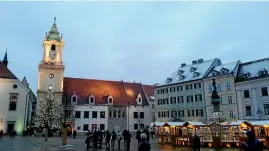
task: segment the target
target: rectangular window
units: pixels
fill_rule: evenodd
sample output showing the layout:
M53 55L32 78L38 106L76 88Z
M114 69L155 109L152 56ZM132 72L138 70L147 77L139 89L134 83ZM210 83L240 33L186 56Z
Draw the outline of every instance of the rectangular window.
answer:
M217 90L218 92L221 91L221 84L217 84Z
M81 118L81 111L75 111L75 118Z
M183 86L177 86L177 91L183 91Z
M213 90L212 89L212 85L210 83L209 88L209 92L210 94Z
M177 118L177 111L171 111L171 117L175 118L176 116Z
M144 112L140 112L140 118L143 119L144 119Z
M234 103L232 101L232 96L228 96L228 103L230 104Z
M92 111L92 118L97 118L97 111Z
M176 104L176 97L171 97L170 100L170 104Z
M228 90L232 89L230 87L230 83L228 82L226 82L226 89Z
M83 127L83 131L88 131L89 129L89 125L88 124L84 124Z
M138 112L134 112L134 118L138 118Z
M118 118L121 118L121 110L118 110Z
M155 109L155 104L152 104L152 109Z
M168 88L166 88L165 91L165 93L168 93Z
M220 97L220 104L223 104L223 99L224 98Z
M269 104L264 104L264 109L265 115L268 115L269 113Z
M89 118L89 111L84 111L84 118Z
M196 109L196 116L203 117L203 109Z
M10 98L9 102L10 100L9 105L9 110L12 111L16 111L18 96L18 94L10 94Z
M179 96L178 98L177 96L178 105L180 103L184 103L183 96Z
M184 117L184 110L179 110L178 113L179 117Z
M157 94L160 94L160 90L157 90Z
M158 105L162 104L162 99L158 99Z
M134 130L138 130L138 124L134 124Z
M230 118L234 118L234 115L233 110L229 110L229 112Z
M188 115L189 117L193 117L194 115L194 110L188 110Z
M198 83L194 84L194 89L202 88L201 87L201 83Z
M171 87L170 90L170 92L175 92L175 87Z
M90 97L90 103L94 103L94 97Z
M100 111L100 118L105 118L105 111Z
M251 106L245 106L246 112L246 116L252 116Z
M193 102L193 96L191 95L192 96L187 96L187 102Z
M201 94L197 94L196 96L195 94L195 101L197 102L202 101L202 95Z
M169 117L169 111L165 111L165 117Z
M250 97L249 90L244 90L244 98L249 98Z
M262 96L268 96L268 92L267 87L263 87L261 88Z
M100 129L101 131L105 130L105 124L100 124Z

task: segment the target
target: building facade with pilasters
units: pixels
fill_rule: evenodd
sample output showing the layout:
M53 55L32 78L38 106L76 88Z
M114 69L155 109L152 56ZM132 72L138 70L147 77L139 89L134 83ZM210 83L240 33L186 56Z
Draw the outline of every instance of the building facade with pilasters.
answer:
M264 58L266 59L262 59L248 62L240 64L239 69L236 80L236 91L237 95L238 107L239 119L250 120L260 120L269 119L269 98L268 94L269 84L269 77L268 73L269 69L269 58Z

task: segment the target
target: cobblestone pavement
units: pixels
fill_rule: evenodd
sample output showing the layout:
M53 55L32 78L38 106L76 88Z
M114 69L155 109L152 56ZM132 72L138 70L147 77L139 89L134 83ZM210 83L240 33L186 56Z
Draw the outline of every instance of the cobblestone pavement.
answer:
M16 137L15 139L11 139L7 137L4 137L3 140L0 140L0 151L62 151L66 150L73 151L86 151L84 141L85 137L81 136L80 136L76 139L68 138L68 144L75 145L75 147L63 148L59 147L61 143L61 138L57 137L55 137L48 140L50 141L45 142L43 137ZM152 151L192 151L192 149L190 148L174 148L168 145L162 146L164 145L159 145L156 143L156 139L152 141ZM134 138L131 142L131 151L137 151L137 142ZM123 141L122 144L121 149L118 149L118 148L117 144L114 149L111 149L111 151L126 151L123 147ZM223 149L217 150L220 151L240 151L237 149L232 148L228 149ZM202 151L218 151L214 149L204 148L200 150ZM87 151L105 151L105 149L93 149L91 148Z

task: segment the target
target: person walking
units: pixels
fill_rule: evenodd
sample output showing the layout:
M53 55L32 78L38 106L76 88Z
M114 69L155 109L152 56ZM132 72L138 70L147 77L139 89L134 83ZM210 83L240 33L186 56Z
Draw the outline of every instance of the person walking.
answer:
M0 139L2 139L3 133L2 128L0 131Z
M77 131L75 129L73 132L73 139L76 139Z
M130 144L132 135L131 135L129 131L126 130L126 136L125 137L126 141L126 145L127 151L131 150L130 149Z
M147 142L147 137L145 133L142 133L140 136L141 140L138 150L139 151L150 151L151 149L151 147L148 141Z
M139 128L138 131L136 133L136 138L138 142L138 148L140 145L141 137L140 139L141 132Z
M122 137L122 133L119 131L118 130L117 134L118 148L120 149Z
M113 130L111 134L111 142L112 148L114 148L115 142L116 138L117 140L117 135L115 131Z
M110 149L110 145L111 135L109 131L110 130L107 130L105 135L106 139L106 144L105 142L106 146L106 149L109 150Z
M244 151L263 151L263 145L255 136L254 132L252 131L248 131L246 132L247 138L247 142L245 142L242 144L244 149Z
M194 151L200 151L201 143L200 139L197 134L194 134L193 143L193 145Z

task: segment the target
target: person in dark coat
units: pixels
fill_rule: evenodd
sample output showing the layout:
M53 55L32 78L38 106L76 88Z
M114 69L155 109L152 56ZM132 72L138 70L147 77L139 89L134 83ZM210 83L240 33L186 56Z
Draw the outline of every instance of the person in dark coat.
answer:
M109 150L110 148L110 143L111 135L108 129L106 132L105 138L106 136L105 141L106 139L106 149Z
M131 150L130 149L130 144L132 135L131 135L129 131L126 130L125 136L126 144L127 151Z
M99 148L102 148L103 134L99 129L97 133L98 137L98 142Z
M141 135L140 128L136 133L136 138L138 142L138 147L139 147L141 139L140 136Z
M115 141L117 139L117 135L115 131L113 130L111 134L111 144L114 149Z
M123 133L122 133L124 141L124 147L128 146L127 145L127 139L126 141L128 134L128 133L126 129L124 129Z
M88 149L92 146L90 144L91 142L92 136L87 136L86 140L85 138L86 149Z
M2 139L3 133L2 128L0 131L0 139Z
M148 126L145 130L145 134L147 135L147 139L148 143L149 141L150 135L149 137L150 134L148 128Z
M76 139L77 131L75 129L73 132L73 138Z
M194 134L193 143L193 145L194 151L200 151L201 143L200 139L197 134Z
M151 149L151 147L148 141L147 142L147 137L145 133L142 133L140 136L141 140L138 150L139 151L150 151Z
M93 143L95 148L98 148L98 144L97 146L98 142L98 136L97 131L94 131L93 134Z
M243 145L244 151L262 151L263 149L263 145L255 136L254 132L252 131L248 131L247 133L246 131L247 139L248 139L247 142L243 143Z

